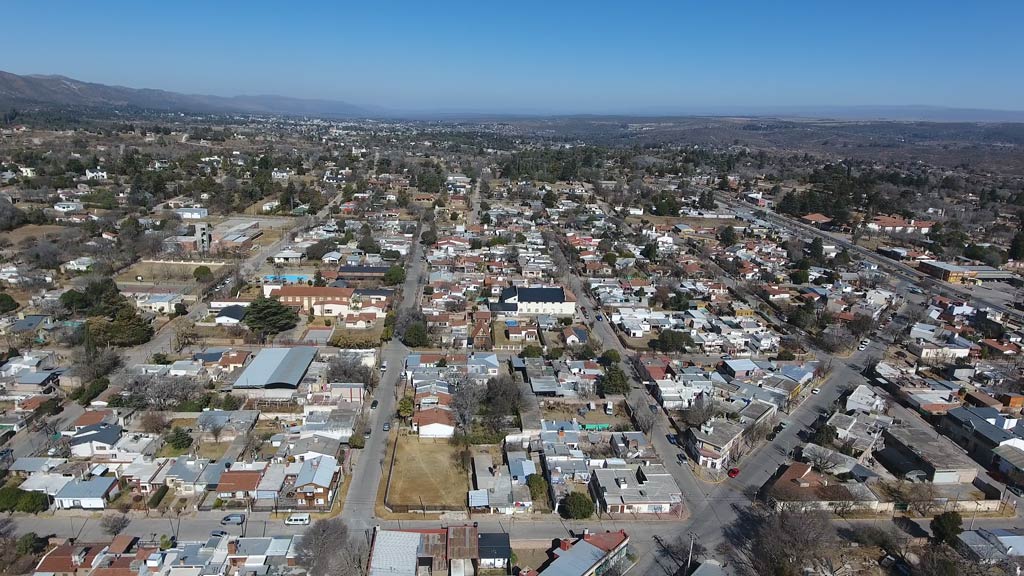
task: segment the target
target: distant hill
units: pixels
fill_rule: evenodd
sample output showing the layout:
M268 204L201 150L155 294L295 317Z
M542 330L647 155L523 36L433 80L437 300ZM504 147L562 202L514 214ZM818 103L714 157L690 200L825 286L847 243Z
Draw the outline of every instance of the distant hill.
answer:
M204 113L244 113L351 117L370 115L366 110L346 102L305 99L266 95L224 97L204 95L192 95L153 89L138 89L84 82L61 76L21 75L0 71L0 107L35 105L102 107L107 108L133 108L153 110Z

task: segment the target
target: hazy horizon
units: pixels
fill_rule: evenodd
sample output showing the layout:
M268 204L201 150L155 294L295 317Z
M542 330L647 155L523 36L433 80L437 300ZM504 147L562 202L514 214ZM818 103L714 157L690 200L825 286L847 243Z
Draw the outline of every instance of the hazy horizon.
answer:
M1013 28L1024 16L1024 4L997 1L972 10L956 3L861 3L854 8L837 5L740 3L729 9L701 4L642 7L595 3L516 3L514 12L501 7L449 2L442 7L398 2L388 10L313 2L289 7L261 2L213 4L181 2L170 5L118 2L105 4L103 11L85 4L62 4L59 11L38 3L12 2L5 5L9 27L0 41L0 52L17 59L0 60L0 69L18 74L61 75L87 82L218 96L267 95L346 102L369 110L459 114L576 115L785 114L817 109L923 108L1020 112L1024 106L1024 78L1014 73L1024 40ZM17 23L46 23L45 38L32 26Z

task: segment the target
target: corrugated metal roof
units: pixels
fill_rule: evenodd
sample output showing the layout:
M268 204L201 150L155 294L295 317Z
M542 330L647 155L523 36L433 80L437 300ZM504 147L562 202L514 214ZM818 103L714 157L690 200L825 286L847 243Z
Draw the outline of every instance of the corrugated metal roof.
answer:
M234 384L234 388L297 388L302 379L305 375L317 352L315 347L300 346L291 348L269 348L261 350L253 360L245 369Z

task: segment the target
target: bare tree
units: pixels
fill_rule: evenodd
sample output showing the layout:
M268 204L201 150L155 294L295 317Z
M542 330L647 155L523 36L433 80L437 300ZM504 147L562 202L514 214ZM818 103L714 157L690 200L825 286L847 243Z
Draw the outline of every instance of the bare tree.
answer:
M908 509L922 516L929 516L939 508L938 493L934 486L931 482L918 482L905 485L904 496Z
M110 536L115 536L119 534L127 528L131 521L125 514L109 514L102 517L100 522L102 530Z
M451 407L455 417L456 422L467 434L471 429L474 418L478 412L483 395L482 388L465 379L459 382L449 382L454 388L451 393Z
M217 422L209 427L208 431L213 439L215 443L219 443L224 430L224 424Z
M143 431L149 433L160 433L165 431L168 429L170 421L163 413L150 411L143 414L140 420L140 424Z
M363 576L367 550L361 540L351 535L346 524L339 518L319 519L306 529L296 548L298 564L307 570L308 576Z
M655 421L655 414L644 406L642 406L634 409L633 416L634 423L639 431L643 432L645 435L649 435L653 429Z
M375 371L361 362L359 359L353 357L337 356L330 361L326 374L326 376L329 382L349 383L354 382L363 384L368 390L372 391L377 384L379 379Z
M727 540L720 550L735 565L735 573L752 575L801 573L807 567L820 566L826 559L827 552L833 547L835 532L827 512L821 511L788 511L774 512L761 508L749 508L744 511L734 524L727 529Z

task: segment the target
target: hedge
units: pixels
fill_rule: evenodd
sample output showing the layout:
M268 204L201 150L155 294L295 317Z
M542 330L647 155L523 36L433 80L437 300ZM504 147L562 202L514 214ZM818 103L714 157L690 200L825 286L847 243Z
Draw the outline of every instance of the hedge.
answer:
M151 508L157 507L164 497L168 491L168 485L161 485L157 491L151 496L148 502L148 506Z

